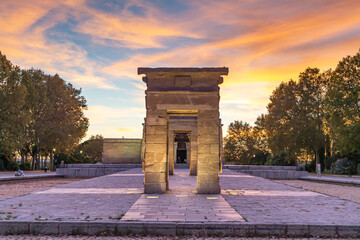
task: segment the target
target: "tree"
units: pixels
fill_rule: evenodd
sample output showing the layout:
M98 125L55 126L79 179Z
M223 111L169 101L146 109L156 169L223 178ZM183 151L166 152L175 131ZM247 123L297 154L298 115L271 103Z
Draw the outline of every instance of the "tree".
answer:
M315 158L316 164L320 164L320 152L325 146L327 136L326 136L324 127L325 113L324 102L327 89L328 79L329 72L321 73L318 68L307 68L304 72L299 74L299 81L297 85L297 102L299 111L298 120L296 123L300 127L298 135L300 142L300 146L315 153Z
M332 73L330 79L329 88L326 95L326 108L328 115L328 120L333 136L332 136L336 146L343 154L348 154L356 152L359 153L360 145L360 49L359 52L353 56L348 56L342 59L338 64L336 68Z
M296 91L297 93L296 85L296 81L291 80L286 83L283 82L275 89L270 97L270 102L267 107L268 113L265 115L263 117L262 123L266 133L268 140L269 147L272 151L274 153L280 154L280 152L285 151L294 155L298 153L299 149L298 150L299 143L298 134L300 130L298 125L296 123L296 118L299 114L299 110L297 104Z
M42 141L40 143L41 135L48 130L45 129L42 121L42 117L45 113L46 108L50 103L46 96L46 82L50 76L45 75L43 71L34 69L22 70L22 80L28 91L26 98L26 109L30 115L30 121L24 130L26 137L23 142L23 145L20 151L23 155L29 153L32 157L32 168L40 169L40 153L42 149Z
M270 98L270 102L267 107L269 113L264 116L263 124L267 134L269 145L273 152L279 154L283 151L286 151L286 156L289 160L293 159L304 149L315 153L316 163L320 163L320 149L324 147L326 136L324 129L324 122L325 112L323 107L327 84L326 77L329 73L320 73L320 70L316 68L307 68L304 72L300 73L298 83L292 80L287 83L281 83L275 90Z
M48 104L42 117L43 128L44 130L40 141L43 143L44 148L48 150L50 153L53 170L55 166L53 156L54 150L69 151L74 148L85 135L89 125L88 120L84 115L83 110L87 108L86 99L81 94L81 89L76 89L69 83L67 83L57 75L50 77L46 83L46 96L50 104Z
M36 166L39 170L41 156L50 154L52 160L55 148L59 151L71 151L77 146L80 140L84 137L88 127L88 120L84 115L83 110L87 108L86 100L81 94L81 89L76 89L69 83L67 83L57 75L53 76L45 74L43 71L34 69L26 70L21 70L19 67L12 65L0 51L0 150L1 166L6 165L10 158L11 160L17 151L22 155L22 163L24 163L24 156L30 153L32 157L32 170Z
M27 90L21 80L21 71L19 67L12 65L10 61L0 52L0 154L5 161L9 161L15 150L19 149L22 144L24 134L23 130L29 120L29 115L25 110L25 99L27 95Z
M78 146L76 151L77 151L81 152L86 155L94 162L100 162L102 161L103 151L103 138L101 135L97 135L95 136L91 136L89 139L82 143Z
M256 154L262 152L260 148L260 138L257 131L246 122L239 121L235 121L229 124L227 133L228 133L224 140L225 141L224 152L224 157L226 161L232 161L237 162L241 164L251 164L251 159L255 158Z

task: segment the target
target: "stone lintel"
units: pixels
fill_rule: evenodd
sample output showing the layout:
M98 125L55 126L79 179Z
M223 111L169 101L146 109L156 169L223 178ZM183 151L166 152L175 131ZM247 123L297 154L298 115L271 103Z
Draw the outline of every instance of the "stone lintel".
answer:
M147 91L146 89L145 93L154 92L161 92L161 94L167 93L171 93L172 92L177 94L180 92L187 92L195 94L200 93L198 94L207 93L214 93L212 92L218 93L220 88L218 87L220 86L211 86L191 87L184 87L166 86L148 86Z
M104 142L137 142L143 140L140 138L103 138Z
M229 69L226 67L213 67L193 68L183 68L179 67L159 68L139 67L138 70L138 74L144 74L156 72L160 73L167 72L179 72L184 73L201 72L220 73L220 75L228 75Z

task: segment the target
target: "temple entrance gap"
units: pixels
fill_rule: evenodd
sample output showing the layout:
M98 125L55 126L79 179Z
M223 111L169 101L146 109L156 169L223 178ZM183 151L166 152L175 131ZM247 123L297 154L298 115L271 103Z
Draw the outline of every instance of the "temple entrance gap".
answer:
M190 137L188 133L176 133L174 139L174 153L175 153L174 157L174 161L175 169L178 168L188 168L190 160Z

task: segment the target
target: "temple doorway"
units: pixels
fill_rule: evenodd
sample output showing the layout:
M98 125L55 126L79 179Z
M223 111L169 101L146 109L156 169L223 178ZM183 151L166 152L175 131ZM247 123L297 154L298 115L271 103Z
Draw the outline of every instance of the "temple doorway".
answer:
M187 151L186 149L182 150L184 149L179 149L178 147L177 151L177 155L176 162L178 164L185 164L187 163L187 159L186 155Z
M181 132L174 134L174 169L189 169L190 161L190 138L189 133Z

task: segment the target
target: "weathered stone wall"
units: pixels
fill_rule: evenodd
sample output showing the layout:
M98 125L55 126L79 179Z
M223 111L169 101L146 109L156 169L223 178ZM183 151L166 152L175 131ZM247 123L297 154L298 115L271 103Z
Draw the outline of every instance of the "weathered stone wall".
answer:
M125 171L134 168L141 168L141 164L101 164L97 163L99 164L66 164L63 166L61 166L56 169L56 173L57 175L61 175L67 177L97 177L115 173L122 171Z
M222 84L222 79L221 75L227 75L229 69L225 68L139 68L138 73L147 75L142 79L147 83L146 98L145 141L145 168L145 193L158 193L165 192L168 187L168 178L173 170L173 150L171 150L173 145L173 132L177 130L187 131L191 134L190 167L190 173L197 176L197 191L200 193L220 193L219 176L220 166L221 124L219 117L219 89L218 84ZM188 116L196 116L196 121L184 127L180 120L174 122L168 119L173 115Z
M141 164L141 153L142 139L106 139L105 137L103 147L103 154L102 163L105 164L113 163L122 164Z

